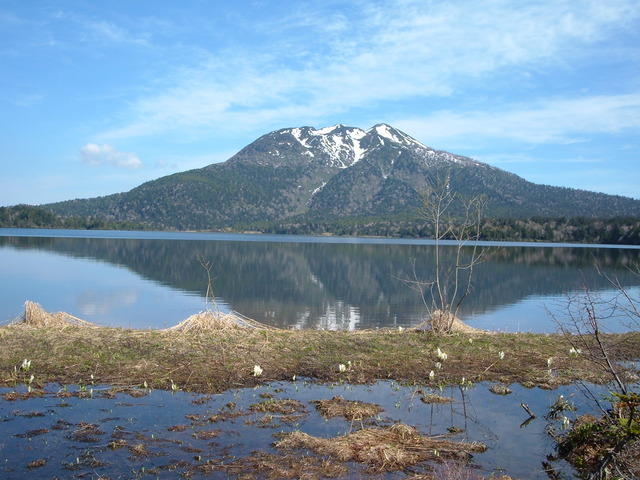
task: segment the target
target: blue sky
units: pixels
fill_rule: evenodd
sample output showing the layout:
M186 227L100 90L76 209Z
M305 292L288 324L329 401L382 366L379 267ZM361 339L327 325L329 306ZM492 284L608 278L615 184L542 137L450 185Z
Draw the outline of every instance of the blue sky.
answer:
M636 0L530 0L443 1L433 0L335 1L275 0L230 2L145 0L79 1L72 0L44 1L3 0L0 4L0 205L36 204L122 192L155 178L225 160L263 134L281 128L299 126L323 127L339 123L366 129L378 123L388 123L433 148L465 155L517 174L530 181L640 198L640 9Z

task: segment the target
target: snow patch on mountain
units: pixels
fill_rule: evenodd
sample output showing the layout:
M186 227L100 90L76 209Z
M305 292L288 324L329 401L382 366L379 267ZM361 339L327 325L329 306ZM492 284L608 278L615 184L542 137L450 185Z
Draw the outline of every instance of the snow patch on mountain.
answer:
M308 202L307 200L307 204L308 206L311 202L314 196L319 192L326 186L327 182L323 182L322 185L321 185L312 191L310 195Z
M381 138L385 138L395 143L398 143L402 145L413 145L427 150L431 150L420 142L398 130L386 124L378 124L367 131L367 133L374 132Z
M341 124L337 124L332 126L322 128L318 130L313 130L312 129L311 134L316 135L326 135L342 127L344 127L345 126Z
M419 149L429 153L433 150L400 131L386 124L378 124L366 131L359 128L349 127L342 124L338 124L318 129L310 127L301 127L284 130L283 133L288 132L307 150L306 156L317 158L320 153L328 156L328 165L342 169L348 168L362 159L372 150L381 146L396 144Z
M362 158L366 150L360 145L360 140L366 136L366 132L357 128L347 127L341 124L337 124L329 127L325 127L317 130L309 127L299 128L295 128L288 130L295 139L309 152L318 148L329 157L331 166L342 168L347 168ZM308 156L316 156L312 153Z
M302 128L294 128L290 130L290 132L299 143L306 148L312 148L312 146L308 144L307 138L302 135Z

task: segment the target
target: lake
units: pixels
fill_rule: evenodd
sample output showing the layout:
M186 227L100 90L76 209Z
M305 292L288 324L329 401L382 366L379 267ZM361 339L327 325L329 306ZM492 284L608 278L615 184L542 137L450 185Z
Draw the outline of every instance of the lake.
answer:
M376 426L404 422L426 435L445 435L456 426L454 440L483 442L489 449L473 456L472 463L479 473L501 471L517 478L548 479L542 465L555 450L547 431L550 425L560 428L560 421L543 418L561 394L576 406L570 420L584 413L600 413L592 401L608 391L606 387L589 386L595 397L580 394L581 385L571 385L552 390L511 385L512 395L502 396L489 392L490 383L442 388L404 385L382 380L370 385L325 384L296 379L210 395L144 389L138 385L114 396L111 385L45 385L46 394L12 402L10 394L28 392L27 384L0 388L0 415L6 435L0 448L3 479L30 476L133 476L154 472L197 475L204 461L220 466L217 478L227 478L223 466L231 461L248 462L259 452L277 454L274 444L280 432L299 431L324 437L344 435L358 427L343 418L324 419L313 405L339 395L349 400L373 402L384 410L375 420ZM0 229L0 321L6 323L23 313L25 300L39 302L47 311L63 311L99 325L155 329L169 327L206 308L230 309L270 325L288 328L363 329L411 327L424 320L426 310L420 295L408 286L406 279L431 280L436 263L434 242L418 240L184 233ZM596 246L495 243L481 245L488 250L484 261L474 268L471 290L458 315L474 327L492 330L552 332L559 328L555 320L565 320L568 299L587 285L595 298L613 299L618 292L601 273L616 279L636 300L640 292L640 278L631 270L640 263L640 249ZM299 401L301 409L293 416L259 414L251 406L274 399ZM441 249L441 266L455 265L457 246L449 244ZM421 402L421 391L449 396L451 403L440 405ZM208 275L203 263L209 264L216 304L206 303ZM574 471L560 459L552 465L569 479ZM539 416L530 420L520 404L526 403ZM392 472L375 478L406 478L404 472ZM364 466L349 464L350 472L359 477ZM135 456L136 448L147 449L149 455ZM617 321L612 330L624 330L626 325Z
M261 322L284 328L335 329L353 330L415 326L425 319L426 310L420 295L406 283L408 279L432 280L436 262L434 243L428 240L201 233L0 229L0 273L4 284L0 294L0 322L6 323L23 314L25 300L37 302L47 311L63 311L99 325L157 329L169 327L206 308L234 311ZM617 279L636 299L640 290L640 278L628 269L640 263L640 248L600 246L516 243L486 243L486 259L473 269L472 290L459 309L459 317L475 328L504 331L552 332L566 315L567 297L579 293L585 284L594 295L610 298L617 293L596 266ZM455 265L456 244L441 244L441 266ZM215 303L206 303L208 280L205 264L210 264ZM618 331L626 328L618 322L611 329Z

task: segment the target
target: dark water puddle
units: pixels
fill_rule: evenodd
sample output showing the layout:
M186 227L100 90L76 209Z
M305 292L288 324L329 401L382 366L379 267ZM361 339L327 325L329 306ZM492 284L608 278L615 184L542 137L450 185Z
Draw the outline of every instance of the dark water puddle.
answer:
M508 395L497 395L489 391L491 384L484 383L466 387L449 387L439 390L403 386L387 381L365 386L339 385L319 385L303 380L293 382L273 383L255 388L230 391L220 395L205 395L137 388L124 392L115 392L107 386L96 386L87 390L68 390L50 384L41 397L6 395L12 392L26 393L26 389L0 389L0 477L9 479L62 477L67 478L172 478L187 474L194 478L235 478L241 471L223 467L239 460L266 454L283 455L273 444L283 432L301 431L318 437L329 438L343 435L368 425L388 426L400 422L414 427L423 435L451 435L450 440L483 442L488 448L486 452L473 454L472 462L478 475L505 474L516 478L545 479L542 463L553 450L553 443L545 432L548 422L543 418L561 394L578 408L567 415L571 418L594 409L574 385L553 390L527 389L518 385L509 386L513 392ZM365 421L335 417L325 418L317 411L317 401L336 397L379 405L382 411ZM421 466L408 472L396 472L374 475L373 478L402 478L425 471ZM421 397L432 393L453 399L448 403L424 403ZM363 465L348 464L349 477L363 478ZM522 403L526 404L538 417L528 423ZM571 469L560 461L553 466L571 477ZM217 468L198 469L204 465Z

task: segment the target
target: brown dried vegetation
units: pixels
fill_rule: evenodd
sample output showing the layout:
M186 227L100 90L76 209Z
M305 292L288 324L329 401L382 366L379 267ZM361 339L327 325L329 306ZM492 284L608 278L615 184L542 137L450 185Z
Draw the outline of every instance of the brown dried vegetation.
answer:
M343 436L332 438L318 438L299 431L286 434L275 446L283 450L300 449L308 449L319 455L325 455L343 462L359 462L369 466L368 472L404 470L412 466L430 461L458 458L468 458L470 454L485 451L487 446L477 442L467 443L449 441L442 437L430 437L421 435L416 429L401 423L386 427L374 427L362 429Z

